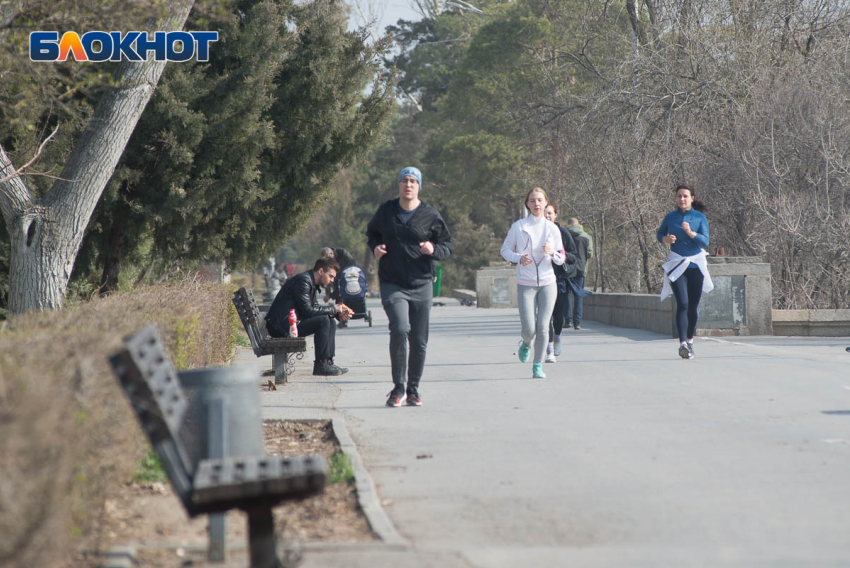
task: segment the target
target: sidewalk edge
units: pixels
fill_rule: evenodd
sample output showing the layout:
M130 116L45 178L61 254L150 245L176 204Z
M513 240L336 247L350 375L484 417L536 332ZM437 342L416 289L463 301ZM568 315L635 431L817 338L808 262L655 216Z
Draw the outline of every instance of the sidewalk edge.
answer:
M372 529L384 543L408 546L409 542L399 534L381 506L373 480L363 464L356 447L349 435L345 426L345 422L343 416L334 416L331 420L334 433L343 451L349 458L354 472L358 501Z

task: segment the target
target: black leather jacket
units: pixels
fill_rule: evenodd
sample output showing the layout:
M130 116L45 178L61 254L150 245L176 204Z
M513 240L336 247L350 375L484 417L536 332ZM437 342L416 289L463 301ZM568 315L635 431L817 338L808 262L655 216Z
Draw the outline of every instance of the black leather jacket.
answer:
M398 211L399 198L382 203L368 224L366 232L370 249L374 250L380 244L386 245L387 253L380 259L378 275L381 282L389 282L406 289L417 288L432 281L435 274L435 261L448 258L452 250L452 237L444 221L436 208L422 201L408 222L404 223ZM419 242L430 241L434 246L434 253L426 256L420 251Z
M308 319L320 315L335 316L336 312L334 306L319 306L317 299L317 289L312 270L308 270L287 280L276 296L266 317L267 327L276 331L278 336L288 337L289 327L289 311L294 308L299 321Z

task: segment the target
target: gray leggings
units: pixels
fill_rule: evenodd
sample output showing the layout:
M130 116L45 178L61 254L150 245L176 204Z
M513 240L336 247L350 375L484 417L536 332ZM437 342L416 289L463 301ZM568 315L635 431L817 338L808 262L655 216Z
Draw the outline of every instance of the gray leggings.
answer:
M519 312L521 323L521 333L523 342L528 346L534 338L534 363L543 363L548 339L548 329L557 296L557 286L556 281L543 286L535 286L517 285L517 295Z

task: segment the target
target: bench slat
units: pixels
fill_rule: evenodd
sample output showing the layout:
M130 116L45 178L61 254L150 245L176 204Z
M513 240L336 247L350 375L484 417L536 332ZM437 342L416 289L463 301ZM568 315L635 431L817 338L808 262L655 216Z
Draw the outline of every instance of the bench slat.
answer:
M274 456L204 460L200 462L193 484L194 490L192 497L193 503L200 508L221 506L223 502L246 500L262 497L268 499L288 499L305 496L321 492L325 485L327 470L326 460L320 455L285 457Z

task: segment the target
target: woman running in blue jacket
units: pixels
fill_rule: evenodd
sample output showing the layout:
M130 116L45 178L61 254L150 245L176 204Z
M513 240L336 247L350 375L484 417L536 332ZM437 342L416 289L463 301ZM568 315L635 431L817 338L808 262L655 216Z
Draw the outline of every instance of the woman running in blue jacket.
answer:
M695 197L694 192L690 186L682 184L676 187L677 208L665 216L657 232L657 241L670 245L671 249L667 261L661 266L664 270L664 279L661 296L662 301L672 293L675 297L677 305L676 320L680 343L679 354L683 359L694 359L693 343L698 316L698 308L702 293L713 289L713 284L707 266L707 256L705 250L709 244L709 226L705 215L706 205Z

